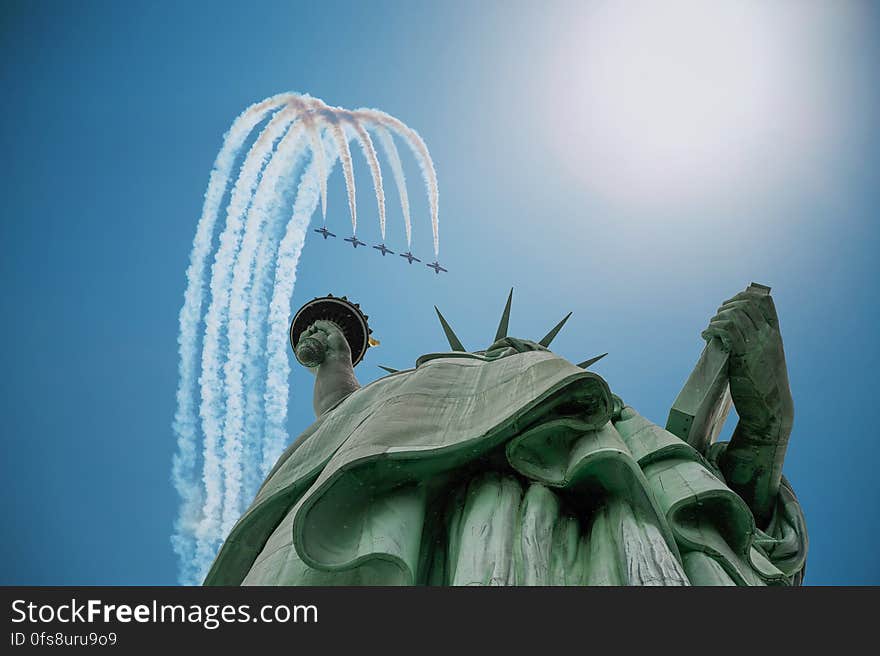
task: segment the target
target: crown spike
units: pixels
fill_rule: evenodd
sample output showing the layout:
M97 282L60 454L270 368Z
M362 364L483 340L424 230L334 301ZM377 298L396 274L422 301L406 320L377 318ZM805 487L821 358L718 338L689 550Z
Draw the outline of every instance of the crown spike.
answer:
M578 364L577 366L583 369L586 369L609 354L607 352L587 360L583 362Z
M393 374L399 372L399 370L381 365L377 365L379 368L391 374Z
M464 352L466 350L454 332L437 307L436 305L434 307L442 326L450 346L453 351L459 351Z
M570 311L552 330L539 341L540 346L548 347L570 317L572 313Z
M501 339L507 337L512 300L513 288L511 288L496 334L494 340L496 342Z

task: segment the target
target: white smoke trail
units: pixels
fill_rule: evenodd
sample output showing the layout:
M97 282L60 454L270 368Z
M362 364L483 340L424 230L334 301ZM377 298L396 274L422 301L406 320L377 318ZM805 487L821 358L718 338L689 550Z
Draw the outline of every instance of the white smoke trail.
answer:
M236 264L231 301L229 325L229 350L226 368L227 378L227 425L224 435L228 456L225 461L226 479L233 482L226 489L223 514L223 533L229 530L255 493L265 473L260 468L261 444L264 425L263 408L265 330L270 278L283 226L280 204L284 191L290 187L287 181L295 167L290 160L293 152L297 162L304 154L290 130L263 175L250 213L258 211L265 229L258 233L259 246L253 259L244 244ZM322 190L326 188L326 157L316 124L324 120L323 115L312 113L314 109L327 107L320 99L308 98L296 103L302 110L300 117L311 142L312 160L317 169ZM249 276L244 273L248 264L252 265ZM249 282L250 294L245 302ZM254 221L249 213L249 225ZM245 325L243 333L238 329Z
M343 128L335 114L331 114L328 118L331 132L335 139L343 169L345 180L352 225L352 234L356 234L357 226L356 193L353 171L352 158L348 143L348 139Z
M326 225L327 203L327 176L326 172L327 168L326 158L319 132L313 129L309 133L312 140L312 150L317 160L317 166L320 172L321 184L321 207L323 224ZM309 118L310 122L314 119Z
M426 145L418 133L393 116L379 110L363 108L352 112L353 116L384 126L397 134L407 142L415 155L420 167L428 192L432 223L433 239L435 258L439 256L439 193L436 173L432 159Z
M303 153L300 147L305 127L303 121L297 121L290 129L278 145L261 178L248 212L240 248L234 265L228 312L228 346L226 362L223 369L225 382L226 416L223 436L224 458L223 462L224 492L220 536L227 535L243 511L242 478L242 451L244 420L244 389L242 372L246 338L246 316L250 311L259 316L260 312L255 301L248 296L253 283L257 281L271 255L258 253L263 243L268 243L266 250L271 253L272 221L278 222L285 187L289 182L289 177ZM254 266L261 259L258 270Z
M328 106L319 99L294 94L281 94L249 108L233 124L215 161L187 272L188 284L180 319L180 385L174 427L179 441L172 476L183 501L172 541L181 561L181 583L199 583L224 535L230 530L259 483L288 443L286 429L289 365L287 331L296 270L308 224L320 199L326 222L327 178L337 159L342 163L354 234L357 228L356 192L349 137L353 131L369 164L379 208L380 230L385 241L385 195L378 155L363 120L379 139L391 167L401 202L409 247L411 240L410 210L403 167L391 131L405 140L416 156L428 191L436 256L439 249L436 174L427 148L417 133L393 117L374 109L354 112ZM201 373L197 384L199 326L205 298L206 267L220 207L236 157L255 127L272 112L276 111L245 157L230 196L209 279L210 296L202 342ZM284 193L292 189L293 174L307 149L302 142L304 134L310 139L312 156L296 190L293 212L282 238ZM202 481L196 479L198 423L194 393L198 387L202 396L198 411L203 423Z
M301 116L306 126L312 146L313 152L317 158L317 165L319 172L321 187L321 205L323 221L326 225L327 199L327 179L325 155L320 134L320 130L317 126L316 116L320 117L316 112L320 109L330 109L322 100L307 95L302 97L298 97L293 100L301 110Z
M380 231L383 244L385 240L386 225L385 197L381 169L376 151L371 138L360 122L349 115L343 114L344 118L354 129L359 143L369 166L376 196L377 201L380 225Z
M299 184L292 215L278 251L274 287L269 307L268 324L268 333L266 341L267 363L264 399L265 425L261 469L264 474L270 470L286 446L289 438L285 426L287 416L288 382L290 372L288 330L291 313L291 301L296 278L296 271L309 221L316 207L320 185L320 173L313 162L306 169ZM328 144L330 154L328 160L331 168L339 154L332 150L332 144Z
M203 339L200 412L204 437L204 463L202 479L205 495L202 518L196 530L196 561L201 562L210 561L221 537L220 530L223 493L222 463L219 454L222 438L223 400L220 376L222 347L221 338L227 316L232 268L240 244L244 217L264 166L271 156L274 143L288 128L296 115L296 110L288 107L276 113L260 134L247 155L230 197L225 225L213 263L210 282L211 300L205 319L205 334Z
M193 583L197 574L194 565L195 540L193 536L201 515L201 489L195 477L197 454L198 419L195 401L198 333L204 296L204 278L215 226L220 210L220 206L237 156L252 131L268 114L286 101L291 94L278 94L250 106L236 118L227 132L211 172L202 210L198 223L186 275L187 285L179 318L180 329L178 337L179 355L179 383L176 397L177 405L173 426L177 439L177 452L173 457L172 478L176 490L182 499L172 542L181 564L181 583Z
M382 125L377 124L372 127L377 136L391 168L399 196L404 221L408 251L411 249L411 222L409 202L404 171L399 153L391 135Z
M267 316L275 270L279 259L284 260L284 255L280 251L279 242L283 241L285 223L279 213L274 213L274 220L262 241L255 265L247 316L244 388L246 392L244 441L249 460L245 469L248 475L245 496L252 497L267 472L261 468L265 422L264 399L266 372L266 338ZM326 162L318 159L314 152L310 165L316 166L317 180L326 175ZM320 151L324 152L324 144L319 144ZM298 189L303 186L301 181Z

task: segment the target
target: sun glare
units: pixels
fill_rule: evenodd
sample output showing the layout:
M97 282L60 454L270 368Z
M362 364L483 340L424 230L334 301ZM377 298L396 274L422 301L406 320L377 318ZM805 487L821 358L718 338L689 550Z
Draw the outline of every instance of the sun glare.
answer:
M810 20L808 9L799 14L783 3L670 0L663 2L610 2L587 6L560 42L554 57L551 94L560 108L556 145L579 180L604 197L629 202L681 204L724 194L744 193L759 186L782 182L780 175L797 166L800 159L818 157L823 127L811 100L816 82L798 70L808 65L803 57L808 39L797 23Z

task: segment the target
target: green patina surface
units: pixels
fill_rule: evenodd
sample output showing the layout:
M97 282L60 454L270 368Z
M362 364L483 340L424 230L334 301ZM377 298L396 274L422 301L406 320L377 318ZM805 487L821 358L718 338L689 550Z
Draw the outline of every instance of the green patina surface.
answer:
M205 582L210 585L765 585L800 583L808 547L805 523L795 495L781 474L770 487L746 486L746 494L725 479L731 472L747 481L764 480L778 448L757 473L744 471L742 460L731 461L729 450L747 450L754 434L741 427L732 444L714 442L699 450L678 436L649 422L611 393L605 381L545 349L560 325L539 343L506 337L509 301L495 341L487 351L468 353L444 321L454 352L423 355L412 370L397 372L353 392L323 411L317 419L284 453L222 548Z

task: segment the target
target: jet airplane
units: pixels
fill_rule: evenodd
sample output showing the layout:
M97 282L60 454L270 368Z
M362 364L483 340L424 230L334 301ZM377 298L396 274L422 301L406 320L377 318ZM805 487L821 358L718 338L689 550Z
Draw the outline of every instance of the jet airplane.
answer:
M392 251L385 246L385 244L381 244L373 247L374 249L379 250L382 254L383 257L388 253L394 254L394 251Z
M315 229L314 232L321 234L325 240L329 237L335 237L337 236L333 233L329 232L326 227L327 226L323 226L323 227L319 229Z
M400 256L407 259L410 265L413 261L420 262L422 261L420 260L414 256L411 252L408 252L400 254Z
M347 238L343 240L350 243L354 246L352 247L356 249L359 245L364 246L368 245L367 244L357 239L357 237L353 235L351 238Z
M439 275L440 271L447 272L449 271L440 265L438 261L433 262L435 263L430 264L426 264L427 267L430 268L434 269L435 273L435 274Z

